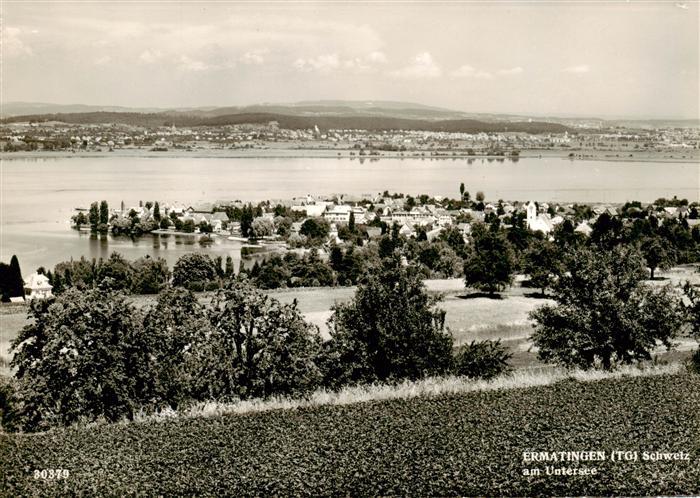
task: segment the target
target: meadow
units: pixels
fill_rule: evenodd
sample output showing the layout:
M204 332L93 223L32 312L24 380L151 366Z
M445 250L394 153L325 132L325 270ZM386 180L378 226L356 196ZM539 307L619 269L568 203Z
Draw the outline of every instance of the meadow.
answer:
M568 378L543 386L441 393L346 404L330 404L234 414L144 420L136 423L82 426L36 434L0 435L0 471L3 493L8 496L118 495L211 496L296 495L300 496L379 495L695 495L700 494L700 441L696 438L700 419L700 378L681 372L652 375L622 376L584 381ZM546 475L544 462L525 463L523 451L605 451L604 461L557 463L556 467L597 468L597 475L565 476ZM688 461L641 461L642 451L685 452ZM34 470L67 469L69 476L61 479L36 479ZM639 461L610 461L612 451L639 451ZM524 476L524 469L541 468L540 476Z

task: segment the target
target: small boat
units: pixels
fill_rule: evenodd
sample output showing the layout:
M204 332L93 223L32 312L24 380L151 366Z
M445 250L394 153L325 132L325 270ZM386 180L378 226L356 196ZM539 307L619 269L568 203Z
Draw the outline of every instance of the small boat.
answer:
M249 240L248 238L235 236L230 236L226 238L228 239L226 240L243 242L248 242Z

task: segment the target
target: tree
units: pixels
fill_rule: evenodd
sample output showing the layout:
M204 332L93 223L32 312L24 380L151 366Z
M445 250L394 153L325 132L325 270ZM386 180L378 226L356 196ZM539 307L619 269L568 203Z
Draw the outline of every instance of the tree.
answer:
M476 194L476 201L479 203L483 203L485 199L485 196L483 192L482 191L478 191Z
M232 256L226 256L224 276L227 278L232 278L234 275L234 268L233 261L231 257Z
M318 217L319 218L310 218L303 222L300 230L300 234L306 236L313 243L319 243L325 240L328 236L330 232L330 224L326 219Z
M271 220L264 218L255 218L252 223L250 230L249 235L254 238L260 238L273 235L275 233L274 222Z
M245 279L234 279L213 298L210 319L214 329L215 361L210 367L210 383L213 396L264 397L275 395L298 395L315 389L320 384L321 374L315 362L320 350L320 336L316 327L304 321L295 304L282 304L270 298L254 287Z
M20 267L17 256L13 255L10 261L8 276L9 280L8 291L9 289L9 297L25 297L24 284Z
M176 408L185 401L205 398L208 393L206 382L206 372L211 353L210 345L207 341L211 328L204 308L190 291L180 288L170 288L159 294L157 304L144 315L143 326L149 351L147 371L151 372L151 382L149 386L149 396L157 406L168 406Z
M283 217L279 216L274 219L274 223L276 228L276 234L282 236L280 237L287 238L291 234L292 222L293 224L292 218L288 217Z
M457 353L455 359L455 374L472 378L489 380L509 370L508 361L512 356L501 343L500 339L496 341L487 340L478 342L474 341L461 347Z
M507 240L501 233L490 230L483 224L474 224L472 228L472 243L464 264L465 283L467 287L471 287L485 291L492 295L503 290L512 283L515 266L515 258L511 246Z
M351 211L350 214L349 219L348 228L351 233L355 233L355 229L356 229L355 225L356 219L355 221L355 216L353 211Z
M140 324L140 312L122 296L108 291L94 290L83 292L71 288L57 299L35 300L31 302L29 314L33 322L24 327L11 346L14 356L11 364L16 370L15 376L18 381L17 421L26 430L37 430L59 425L68 425L82 419L90 421L103 417L113 422L125 417L132 418L136 407L144 398L150 375L144 366L148 351Z
M334 388L349 383L380 381L405 378L416 379L424 376L444 373L452 367L452 337L444 328L445 311L433 309L437 300L429 296L415 268L402 266L399 256L384 260L384 266L377 271L367 274L363 282L359 284L352 302L334 305L328 324L332 339L324 344L325 350L323 361L326 384Z
M0 263L0 294L2 302L10 302L10 287L11 289L10 269L9 265L4 263Z
M99 211L99 224L102 225L107 225L109 221L109 211L108 204L106 200L102 200L100 204Z
M133 270L129 262L118 253L114 251L107 261L103 262L97 267L96 282L99 285L114 290L130 290L132 286Z
M599 363L604 369L610 369L617 363L629 363L649 358L658 340L670 348L671 340L685 321L685 312L682 302L669 286L658 290L642 283L646 273L642 256L636 248L617 246L611 250L599 249L577 249L569 259L564 272L553 288L556 305L544 305L530 314L536 325L532 338L540 359L571 367L590 368Z
M341 271L343 263L343 252L342 248L336 245L332 245L330 252L329 259L329 263L333 270L337 272Z
M195 225L194 220L190 219L185 220L182 225L182 230L187 233L193 233L195 230Z
M689 303L687 306L688 315L688 319L691 329L691 333L698 339L700 339L700 292L687 280L683 286L684 293Z
M216 280L217 274L214 263L208 255L197 253L188 253L179 258L173 268L173 285L189 288L194 284L199 284L203 286L212 281Z
M247 237L251 236L250 231L251 230L254 217L252 206L250 204L243 206L240 221L240 225L241 233L243 237Z
M596 220L593 224L590 238L590 242L600 247L609 249L622 242L621 235L623 226L621 221L618 217L610 216L607 212L603 212Z
M313 286L332 286L335 280L333 270L329 264L321 260L317 249L312 248L308 254L292 269L292 281L294 286L312 287Z
M156 221L160 222L161 221L161 217L160 208L158 201L156 201L153 208L153 217Z
M254 281L257 286L263 289L271 289L287 287L292 277L292 274L286 262L278 255L274 255L269 258L262 261L254 275Z
M98 204L97 202L93 202L90 207L89 212L88 218L92 231L96 233L100 220L100 216Z
M167 286L170 274L167 262L162 258L153 258L146 256L138 259L132 264L133 272L131 289L134 294L157 294Z
M82 211L81 211L72 217L72 219L75 224L76 229L80 230L81 226L86 224L88 223L88 219Z
M531 244L524 257L524 265L523 270L530 276L530 283L533 287L541 289L542 296L545 296L545 290L551 287L556 280L557 276L561 273L561 257L555 244L545 239L534 239Z
M650 279L654 280L654 274L656 269L667 270L671 268L675 261L673 254L673 250L667 240L659 236L650 236L642 240L641 248L646 264L650 271Z

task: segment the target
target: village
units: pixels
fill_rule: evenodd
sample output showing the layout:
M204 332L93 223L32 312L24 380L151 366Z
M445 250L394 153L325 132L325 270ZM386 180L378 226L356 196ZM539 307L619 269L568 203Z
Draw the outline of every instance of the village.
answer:
M236 201L219 200L214 202L188 205L181 203L163 204L148 202L130 208L124 205L99 219L101 207L93 203L91 219L84 214L88 209L82 208L72 218L73 228L133 235L148 233L161 234L202 235L204 244L214 236L251 244L255 247L273 246L277 249L290 249L314 246L327 248L335 244L342 244L350 239L355 243L377 238L395 226L401 236L433 241L448 227L456 227L467 242L474 223L497 223L506 231L521 219L528 230L541 233L551 239L556 227L568 220L575 233L589 236L598 217L603 214L624 219L632 219L653 215L660 225L666 220L683 219L691 230L700 223L697 201L690 203L685 199L661 199L649 204L634 202L624 204L563 204L531 201L523 202L502 200L487 202L482 192L477 192L473 201L462 185L461 200L450 199L443 196L413 196L402 194L355 195L337 194L329 196L311 195L289 199L273 199L254 205ZM348 225L359 228L360 237L348 237Z

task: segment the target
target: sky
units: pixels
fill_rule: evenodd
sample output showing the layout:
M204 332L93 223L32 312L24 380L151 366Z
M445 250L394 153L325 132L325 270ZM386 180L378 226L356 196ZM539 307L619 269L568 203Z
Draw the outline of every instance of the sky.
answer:
M136 2L4 1L0 2L2 25L0 102L15 101L153 107L223 106L322 100L406 101L470 112L589 117L699 118L699 4L695 2L589 1L579 2L301 2Z

